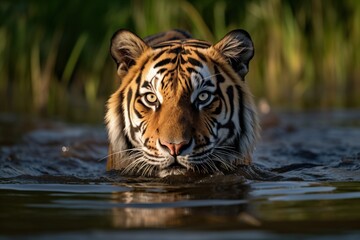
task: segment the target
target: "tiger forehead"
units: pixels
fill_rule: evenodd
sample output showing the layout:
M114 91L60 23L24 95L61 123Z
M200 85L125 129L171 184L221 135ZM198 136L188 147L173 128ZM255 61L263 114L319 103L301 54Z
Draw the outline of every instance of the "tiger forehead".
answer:
M153 53L149 59L147 67L145 67L144 81L142 87L159 91L168 89L169 90L175 90L188 93L192 91L195 84L194 82L201 78L205 78L210 74L209 67L209 61L206 49L209 45L208 43L199 41L171 41L163 43L162 47L155 48Z
M162 42L152 46L150 46L154 49L162 48L167 47L181 47L185 48L185 47L204 48L208 48L212 45L211 44L205 41L198 40L194 39L185 39L181 40L175 40Z
M210 46L207 42L197 41L183 41L177 40L175 41L170 41L164 42L153 47L153 53L151 58L151 63L159 63L154 65L154 68L156 68L166 64L171 65L171 64L182 65L188 63L197 65L198 60L207 61L206 54L206 49Z
M210 45L209 43L197 40L175 40L161 43L151 48L153 51L149 58L148 65L153 71L161 74L165 72L174 72L183 75L187 72L190 74L194 71L200 70L195 68L201 68L206 65L209 60L208 56L207 51Z

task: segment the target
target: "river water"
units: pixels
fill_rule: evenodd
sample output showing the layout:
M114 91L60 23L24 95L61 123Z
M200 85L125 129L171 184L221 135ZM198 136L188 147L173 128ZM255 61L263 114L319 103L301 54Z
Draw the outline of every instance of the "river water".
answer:
M124 177L115 172L105 172L107 146L106 133L103 126L76 125L60 122L35 119L24 119L13 115L0 114L0 239L241 239L360 239L360 111L335 111L318 113L282 113L271 116L264 120L262 137L254 154L254 166L226 176L216 175L193 179L152 179Z

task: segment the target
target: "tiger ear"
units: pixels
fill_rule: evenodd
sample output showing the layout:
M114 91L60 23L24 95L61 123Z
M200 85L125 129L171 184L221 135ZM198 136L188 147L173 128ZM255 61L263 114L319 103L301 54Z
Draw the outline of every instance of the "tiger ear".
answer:
M128 70L131 66L135 64L136 61L140 56L148 47L144 41L139 37L131 32L126 30L120 29L114 34L111 40L111 45L110 49L111 55L117 65L118 69L118 74L120 70Z
M254 48L253 43L249 34L249 33L242 29L238 29L232 31L227 34L217 43L213 47L219 51L227 60L231 65L234 70L241 76L243 80L245 76L248 72L249 67L249 63L252 58L254 54Z

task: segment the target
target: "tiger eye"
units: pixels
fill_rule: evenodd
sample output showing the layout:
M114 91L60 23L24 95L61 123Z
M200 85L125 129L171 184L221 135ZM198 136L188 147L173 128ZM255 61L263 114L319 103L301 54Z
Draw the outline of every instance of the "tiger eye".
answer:
M148 103L152 104L157 102L157 98L155 94L151 93L147 93L149 94L146 94L145 98Z
M204 102L208 100L210 96L210 94L206 92L203 92L198 95L198 99L202 102Z

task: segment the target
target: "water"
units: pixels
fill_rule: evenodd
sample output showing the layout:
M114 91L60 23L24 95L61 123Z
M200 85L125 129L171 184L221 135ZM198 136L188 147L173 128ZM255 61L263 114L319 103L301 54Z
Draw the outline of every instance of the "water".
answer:
M244 169L247 180L240 173L227 176L215 175L197 179L147 179L123 177L114 172L105 172L107 146L106 135L103 126L75 126L59 122L32 120L23 121L13 116L0 116L0 239L212 239L360 239L360 112L347 112L282 114L267 120L269 127L264 127L262 138L254 154L255 164L251 169Z

